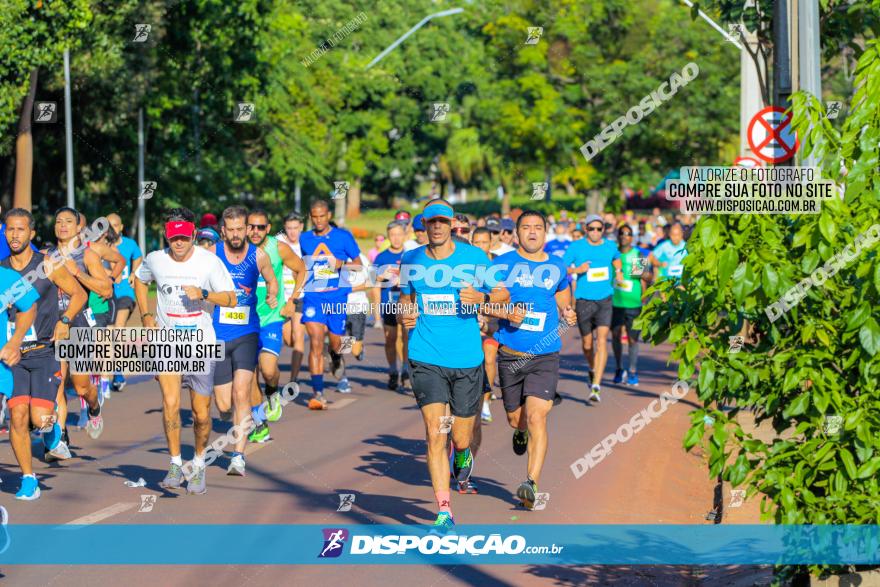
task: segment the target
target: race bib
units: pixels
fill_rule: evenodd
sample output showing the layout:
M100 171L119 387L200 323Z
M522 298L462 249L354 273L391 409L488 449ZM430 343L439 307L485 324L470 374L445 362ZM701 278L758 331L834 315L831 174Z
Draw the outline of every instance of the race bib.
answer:
M284 295L285 299L289 299L295 289L296 283L295 277L285 277L283 284L284 286Z
M619 283L614 283L614 289L624 292L633 292L634 282L630 280L624 280Z
M121 278L122 280L126 280L129 278L130 274L130 269L128 265L126 265L123 270L121 274Z
M82 312L87 321L89 327L95 327L97 324L94 314L91 308L87 308Z
M668 275L671 276L678 277L682 275L683 271L683 265L670 265L668 268Z
M249 322L251 306L238 306L233 308L221 308L219 321L221 324L238 325L247 325Z
M547 314L544 312L528 312L519 327L522 330L538 332L543 331Z
M608 267L599 267L595 268L588 269L587 274L587 282L597 282L610 280Z
M456 315L456 303L454 294L421 294L424 313L430 315Z
M333 279L339 277L339 274L335 267L335 259L323 256L315 258L313 268L315 279L324 280Z
M32 325L28 330L24 338L23 337L23 342L37 342L37 335ZM7 340L11 339L15 331L15 324L12 322L7 322Z

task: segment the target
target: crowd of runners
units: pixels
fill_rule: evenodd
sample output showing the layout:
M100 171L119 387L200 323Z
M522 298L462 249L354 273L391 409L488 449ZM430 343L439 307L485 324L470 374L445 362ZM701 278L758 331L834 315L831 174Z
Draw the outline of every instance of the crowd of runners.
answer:
M328 408L327 392L352 393L345 362L364 361L364 338L369 327L383 330L388 389L413 394L427 431L427 461L438 510L435 526L441 532L454 526L450 492L477 493L472 476L485 425L493 422L492 401L500 398L512 435L512 451L526 458L525 479L515 492L525 508L533 508L548 444L548 413L562 400L557 391L562 337L569 328L578 326L585 360L585 398L600 403L611 338L615 384L638 385L639 333L637 319L652 281L680 278L692 219L653 213L571 217L565 212L549 217L532 210L477 218L455 212L449 203L440 198L429 201L418 215L398 210L370 250L363 253L352 233L334 224L328 201L313 201L306 216L290 213L275 228L267 211L231 205L219 217L178 208L167 211L163 220L164 247L145 255L127 235L120 216L110 213L96 230L79 211L64 207L55 213L53 244L36 248L34 216L24 209L7 210L0 236L0 288L9 311L0 313L0 396L12 449L22 473L17 499L36 500L41 492L32 467L32 435L41 437L46 461L71 459L67 420L68 396L79 398L79 427L95 440L103 433L103 402L126 387L124 373L69 374L66 364L55 359L54 341L68 337L70 327L124 327L136 311L145 327L203 330L206 340L225 344L225 359L211 363L210 373L156 374L170 462L161 487L202 495L207 489L205 454L210 441L212 399L222 419L240 427L251 421L250 433L234 439L226 474L246 475L245 445L271 440L269 425L283 416L282 387L297 390L308 338L308 409L318 411ZM181 457L181 394L186 390L191 398L195 457L187 468ZM280 364L290 364L289 382L282 384Z

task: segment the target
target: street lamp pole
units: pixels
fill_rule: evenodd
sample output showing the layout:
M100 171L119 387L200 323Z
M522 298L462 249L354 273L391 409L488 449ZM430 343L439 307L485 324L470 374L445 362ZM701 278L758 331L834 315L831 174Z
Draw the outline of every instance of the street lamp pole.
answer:
M462 13L465 10L462 8L454 8L429 15L424 18L417 24L384 50L367 65L365 69L368 70L377 63L383 59L386 55L392 51L417 30L434 18Z

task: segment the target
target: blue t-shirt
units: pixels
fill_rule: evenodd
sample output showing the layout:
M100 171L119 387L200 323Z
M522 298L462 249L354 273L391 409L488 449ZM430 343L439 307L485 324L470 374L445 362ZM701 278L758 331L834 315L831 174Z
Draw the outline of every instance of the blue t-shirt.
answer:
M590 266L587 272L577 276L577 283L575 291L575 298L595 301L605 299L613 294L613 280L615 276L615 271L611 262L621 256L615 243L607 240L595 245L590 244L587 238L573 242L567 249L563 257L563 262L566 268L573 266L577 267L590 260Z
M487 293L500 281L490 270L491 262L485 253L478 248L468 244L456 242L453 254L443 260L435 260L427 255L428 247L421 247L404 253L401 268L401 291L405 294L414 294L419 313L415 328L409 334L409 359L446 368L473 368L481 365L484 359L477 312L478 306L463 306L459 300L459 291L469 284L479 291Z
M377 276L382 274L390 266L399 268L405 251L395 253L388 249L377 255L374 261ZM381 303L395 303L399 300L400 290L399 285L389 287L387 283L383 283L380 289L381 295Z
M322 236L316 235L313 230L302 232L299 242L307 271L307 278L305 286L305 295L319 293L343 296L348 294L351 289L350 280L346 278L346 271L335 268L335 260L341 260L345 262L359 258L360 250L352 234L344 230L331 227L328 233Z
M235 286L237 305L231 308L227 307L215 306L213 313L213 324L217 340L230 341L248 334L260 332L260 322L257 310L257 298L256 291L257 283L260 273L257 263L257 247L247 242L247 252L243 260L238 265L230 263L225 253L225 245L219 241L216 246L216 253L227 269Z
M686 247L686 243L683 239L678 245L674 245L671 240L665 240L656 247L652 253L655 258L662 263L668 263L667 267L660 267L658 272L660 278L672 277L677 278L681 277L683 270L682 262L687 254Z
M502 319L498 321L499 327L494 337L499 343L514 350L525 353L529 352L537 355L554 353L562 350L560 337L542 341L548 333L556 332L559 325L559 318L555 294L568 288L567 271L561 259L548 254L548 261L539 262L528 260L515 251L496 258L494 264L504 267L504 284L510 292L510 304L521 303L531 308L519 326Z
M142 257L142 253L137 244L134 240L122 235L121 241L116 247L117 251L121 254L124 259L126 264L121 275L121 282L114 284L114 294L116 298L127 297L134 299L134 291L129 283L128 279L130 275L133 261Z
M559 240L553 239L546 242L544 247L544 251L553 256L560 258L562 258L565 252L570 245L572 241L566 240Z
M0 312L0 348L9 341L10 325L7 304L13 303L18 311L24 312L30 309L39 299L39 294L17 271L0 266L0 298L3 304L3 308ZM12 395L13 381L11 369L4 363L0 361L0 393L8 397ZM6 245L5 234L1 241Z

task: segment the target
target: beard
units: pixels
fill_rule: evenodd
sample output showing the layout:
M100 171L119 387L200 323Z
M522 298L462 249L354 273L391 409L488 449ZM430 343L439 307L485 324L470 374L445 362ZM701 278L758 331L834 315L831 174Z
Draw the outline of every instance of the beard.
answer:
M239 252L244 249L246 243L244 237L240 240L227 240L226 243L230 249L236 252Z
M12 254L18 255L27 249L30 245L30 241L20 243L17 247L10 243L9 244L9 248Z

